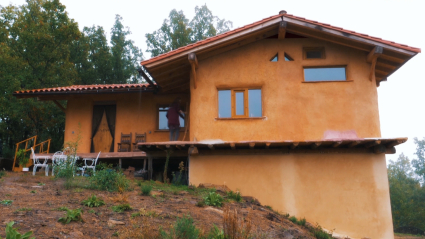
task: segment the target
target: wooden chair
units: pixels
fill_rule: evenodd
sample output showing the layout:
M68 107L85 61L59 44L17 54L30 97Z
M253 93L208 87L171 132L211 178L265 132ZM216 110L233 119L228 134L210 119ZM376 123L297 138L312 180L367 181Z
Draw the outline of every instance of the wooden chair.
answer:
M146 132L142 134L138 134L136 131L135 136L135 142L133 144L133 152L140 151L137 146L138 143L142 142L146 142Z
M122 142L118 143L118 152L130 152L131 150L132 133L128 134L125 134L121 133L121 141Z

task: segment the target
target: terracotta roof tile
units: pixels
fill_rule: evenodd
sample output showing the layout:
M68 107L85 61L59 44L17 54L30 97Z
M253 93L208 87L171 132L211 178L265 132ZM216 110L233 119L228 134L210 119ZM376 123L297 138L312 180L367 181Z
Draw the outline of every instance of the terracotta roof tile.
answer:
M149 59L141 62L141 65L144 65L161 60L185 51L188 51L196 47L201 46L207 43L221 39L229 35L235 34L241 31L254 26L260 25L268 21L278 18L282 16L311 23L325 27L331 29L340 31L376 41L396 47L415 52L420 53L422 49L402 44L396 43L392 41L386 40L379 38L360 33L331 25L326 23L322 23L304 18L295 16L291 14L284 14L280 15L275 15L247 25L238 28L197 42L171 51Z
M138 88L145 89L149 87L149 84L107 84L103 85L75 85L62 87L48 88L30 90L16 91L15 90L14 94L19 94L38 93L59 92L64 92L83 91L90 90L97 89L95 90L114 89L136 88Z

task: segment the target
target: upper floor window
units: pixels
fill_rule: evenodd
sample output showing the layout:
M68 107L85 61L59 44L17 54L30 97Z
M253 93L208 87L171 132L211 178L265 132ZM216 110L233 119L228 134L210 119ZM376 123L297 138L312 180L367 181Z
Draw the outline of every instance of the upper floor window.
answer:
M167 130L169 129L168 124L167 111L168 113L169 106L159 106L158 109L158 130ZM181 117L179 117L180 127L185 127L185 119L184 119ZM182 111L185 111L183 110L185 109L181 108Z
M304 68L304 81L308 82L327 81L346 81L346 67L344 66L342 67L312 67Z
M262 102L261 89L238 89L218 90L218 117L221 118L262 117Z
M306 48L303 48L303 58L306 59L324 59L325 57L325 49L322 47L310 47Z

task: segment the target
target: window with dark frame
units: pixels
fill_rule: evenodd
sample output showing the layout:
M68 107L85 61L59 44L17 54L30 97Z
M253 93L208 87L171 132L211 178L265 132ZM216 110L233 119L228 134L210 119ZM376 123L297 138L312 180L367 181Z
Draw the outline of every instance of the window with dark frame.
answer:
M168 120L166 116L169 108L171 107L167 106L159 106L158 109L158 130L169 130L168 125ZM184 128L185 126L185 119L179 117L180 124L180 128ZM181 108L182 111L185 111L183 110L185 109Z
M311 82L330 81L345 81L347 80L346 73L346 67L344 66L341 66L337 67L305 67L304 70L304 81L307 82Z
M305 47L307 48L303 48L303 58L306 59L325 59L325 51L324 47Z
M261 89L250 89L247 88L243 89L234 89L218 90L218 118L237 118L258 117L262 117L262 102Z
M278 53L276 53L276 55L269 61L273 62L277 62L278 60Z

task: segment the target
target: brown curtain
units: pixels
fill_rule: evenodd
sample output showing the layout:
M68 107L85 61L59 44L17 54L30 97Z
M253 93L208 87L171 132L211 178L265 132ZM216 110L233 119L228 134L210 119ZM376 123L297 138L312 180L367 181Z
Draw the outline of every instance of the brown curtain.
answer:
M93 113L92 128L91 145L90 152L94 152L94 146L93 139L98 129L103 116L104 108L103 106L94 106L93 109Z
M106 120L107 118L108 126L109 130L112 137L112 142L110 150L110 152L114 152L114 141L115 129L116 111L116 106L114 105L107 105L109 106L105 106Z

